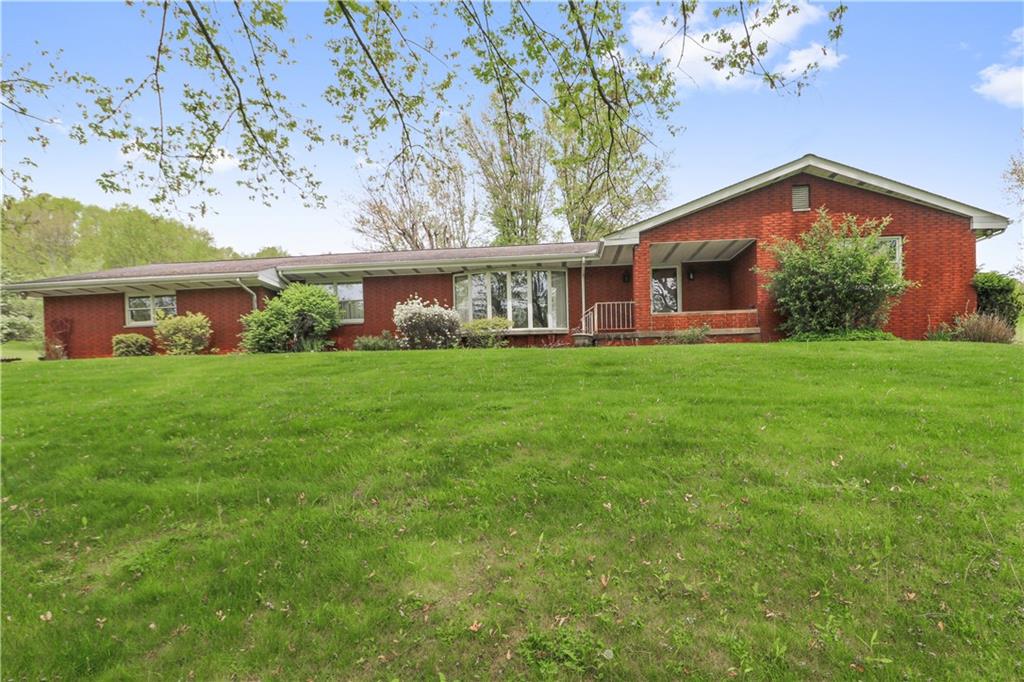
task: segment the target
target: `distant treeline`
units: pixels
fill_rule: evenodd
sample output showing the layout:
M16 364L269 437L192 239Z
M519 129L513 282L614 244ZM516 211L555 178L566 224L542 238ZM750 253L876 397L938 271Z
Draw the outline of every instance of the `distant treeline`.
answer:
M41 194L8 203L3 213L0 261L3 283L152 263L288 255L281 247L271 246L250 254L239 253L230 247L217 246L210 232L172 219L156 216L136 207L122 205L109 209L85 204L70 198ZM39 337L41 307L37 302L19 300L4 291L0 323L3 339Z

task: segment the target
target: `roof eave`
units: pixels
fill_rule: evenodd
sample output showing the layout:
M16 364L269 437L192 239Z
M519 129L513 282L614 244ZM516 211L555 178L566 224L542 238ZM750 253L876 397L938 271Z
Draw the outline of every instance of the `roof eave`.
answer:
M249 280L255 282L262 282L261 277L266 271L259 272L224 273L189 275L178 275L135 277L112 277L88 279L49 281L45 280L4 285L5 290L22 293L44 295L49 292L67 291L79 289L143 286L155 286L179 283L190 283L201 282L222 283L226 286L233 286L236 279ZM272 287L269 281L263 283Z
M706 195L608 235L605 239L610 244L634 244L638 242L640 233L763 187L807 171L831 181L842 175L867 191L874 191L922 204L971 219L971 229L991 236L1006 229L1010 220L1001 215L859 169L811 154L807 154L797 159Z
M433 269L470 269L481 266L493 267L538 264L549 264L573 261L583 258L599 257L604 244L599 243L593 249L582 253L572 253L485 257L475 257L439 260L418 260L383 262L356 262L340 264L327 264L296 266L291 267L283 266L277 269L285 276L319 273L328 273L352 271L371 273L387 273L394 270Z

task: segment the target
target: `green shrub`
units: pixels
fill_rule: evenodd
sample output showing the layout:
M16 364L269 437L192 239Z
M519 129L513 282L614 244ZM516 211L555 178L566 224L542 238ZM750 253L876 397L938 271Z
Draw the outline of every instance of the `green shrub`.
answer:
M996 272L979 272L974 276L972 283L977 293L977 312L984 314L991 314L999 317L1013 327L1024 313L1024 286L1013 277Z
M399 350L400 347L398 341L388 330L384 330L379 336L360 336L355 338L353 346L355 351L386 351Z
M663 337L658 340L658 344L669 345L689 345L707 343L711 328L708 324L704 324L699 327L695 327L674 331Z
M953 339L959 341L997 343L1012 343L1016 330L1001 317L994 314L971 313L973 314L956 317L953 333Z
M135 333L127 333L113 336L112 340L113 356L120 357L147 356L153 354L153 345L150 338L141 334Z
M201 313L187 313L183 315L162 317L157 320L154 330L155 343L168 355L192 355L200 353L207 349L212 333L212 328L208 317Z
M267 299L264 309L253 311L241 318L244 329L241 336L244 351L261 353L318 351L323 350L331 344L328 335L340 322L340 313L337 298L322 287L297 283L288 286L276 297Z
M787 341L800 342L831 341L889 341L900 340L896 336L886 331L875 329L853 329L827 333L813 333L809 332L792 335L786 339Z
M783 318L778 328L791 336L805 333L828 334L854 329L881 329L887 320L889 312L900 296L915 283L906 280L880 237L890 220L868 220L858 225L857 216L845 215L837 226L826 209L821 209L813 226L795 241L779 240L768 247L778 264L776 269L757 270L769 280L766 286Z
M452 348L458 344L461 323L457 312L436 302L429 303L414 295L404 302L397 304L394 309L393 317L398 334L400 346L405 349L429 349Z
M503 318L486 318L463 323L461 329L463 344L468 348L499 348L508 346L507 332L512 326L511 320Z

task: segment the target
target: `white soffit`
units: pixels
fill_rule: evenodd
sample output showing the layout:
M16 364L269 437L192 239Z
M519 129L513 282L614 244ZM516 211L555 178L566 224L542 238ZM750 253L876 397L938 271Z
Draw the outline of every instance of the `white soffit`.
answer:
M711 240L676 242L662 242L650 244L650 261L652 266L663 265L675 265L680 263L730 261L755 241L755 239Z

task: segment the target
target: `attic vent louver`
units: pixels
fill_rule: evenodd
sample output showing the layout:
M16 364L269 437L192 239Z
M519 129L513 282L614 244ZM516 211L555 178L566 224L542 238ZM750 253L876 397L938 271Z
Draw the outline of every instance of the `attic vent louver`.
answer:
M810 211L809 185L794 185L792 188L792 211Z

